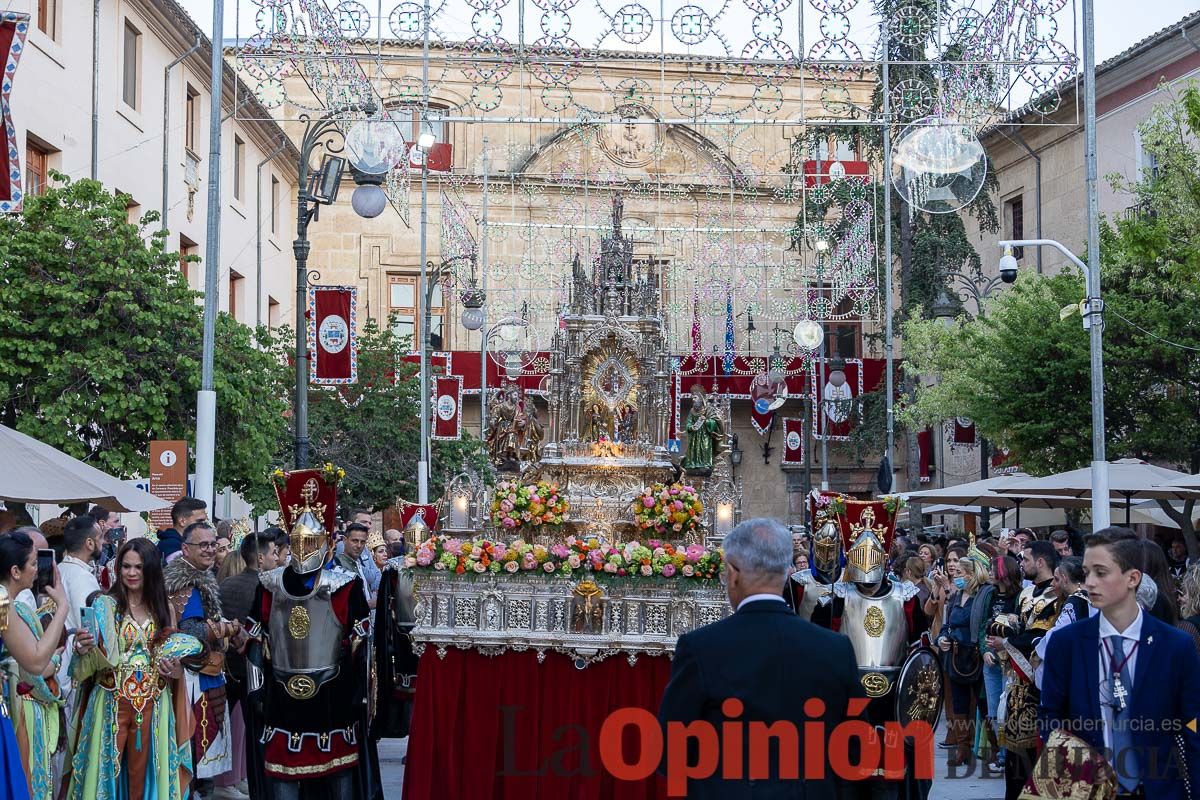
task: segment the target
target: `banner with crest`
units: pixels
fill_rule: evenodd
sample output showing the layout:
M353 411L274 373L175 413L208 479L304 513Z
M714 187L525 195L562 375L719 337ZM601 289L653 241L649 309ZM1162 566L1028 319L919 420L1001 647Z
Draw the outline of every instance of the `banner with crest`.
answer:
M307 321L310 353L310 382L316 385L344 385L357 383L357 327L356 310L357 288L350 286L314 286L309 288Z

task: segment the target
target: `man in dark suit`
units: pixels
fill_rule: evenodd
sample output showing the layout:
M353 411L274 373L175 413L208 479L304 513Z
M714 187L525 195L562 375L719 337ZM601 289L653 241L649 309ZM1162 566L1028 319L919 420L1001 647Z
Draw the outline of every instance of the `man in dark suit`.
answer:
M823 754L830 734L846 717L849 699L865 697L852 644L848 639L797 617L782 599L782 590L792 569L792 543L787 529L772 519L754 519L740 524L724 538L725 565L721 575L735 614L680 637L675 648L671 678L662 698L659 715L668 743L664 771L682 773L683 765L671 761L670 737L681 735L680 725L702 721L713 727L719 745L716 768L711 777L693 780L687 785L687 797L726 800L781 798L836 798L838 782L824 757L824 776L813 776L806 766L805 747L815 748ZM782 754L779 741L771 741L766 778L749 775L762 742L752 743L753 722L793 724L798 735ZM805 743L805 722L824 724L824 739L819 743ZM742 732L740 745L724 741L725 724ZM686 760L695 765L702 747L692 740ZM813 697L823 702L823 709L804 705ZM729 760L728 750L741 749L741 759ZM799 776L793 775L788 763L799 763Z
M1045 739L1056 727L1073 733L1095 748L1106 750L1118 777L1118 798L1148 798L1152 800L1184 800L1200 789L1200 738L1194 729L1200 712L1200 658L1188 635L1142 611L1136 597L1142 574L1142 550L1137 539L1114 540L1103 531L1089 539L1084 562L1089 600L1101 613L1057 631L1047 646L1038 724Z

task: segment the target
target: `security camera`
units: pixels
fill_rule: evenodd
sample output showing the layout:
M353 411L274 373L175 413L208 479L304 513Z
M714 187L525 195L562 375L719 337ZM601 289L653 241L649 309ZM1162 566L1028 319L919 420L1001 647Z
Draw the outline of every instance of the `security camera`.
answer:
M1004 253L999 263L999 273L1001 280L1005 283L1011 284L1015 282L1017 278L1019 265L1013 254L1011 247L1006 247Z

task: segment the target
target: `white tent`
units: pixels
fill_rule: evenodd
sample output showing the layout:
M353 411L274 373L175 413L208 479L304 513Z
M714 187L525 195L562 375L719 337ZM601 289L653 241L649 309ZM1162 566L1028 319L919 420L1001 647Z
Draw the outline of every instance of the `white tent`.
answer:
M128 512L150 511L169 507L168 503L127 483L16 430L0 425L0 463L5 466L0 472L0 501L66 505L80 502L97 503L111 511Z

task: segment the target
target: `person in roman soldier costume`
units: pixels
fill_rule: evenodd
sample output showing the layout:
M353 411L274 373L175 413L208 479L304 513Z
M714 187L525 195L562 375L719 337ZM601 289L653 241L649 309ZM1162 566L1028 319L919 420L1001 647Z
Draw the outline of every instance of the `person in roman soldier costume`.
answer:
M418 660L412 649L411 631L416 620L413 576L410 568L416 560L409 562L404 554L403 539L389 546L389 558L383 568L376 606L374 628L375 638L376 708L370 736L376 741L382 738L402 738L408 735L416 683Z
M1006 800L1015 800L1023 789L1035 761L1039 744L1037 718L1040 695L1036 685L1037 658L1035 650L1040 639L1054 627L1059 611L1053 586L1053 577L1059 558L1049 541L1032 541L1022 551L1021 567L1024 574L1032 583L1024 588L1018 598L1017 613L996 618L989 629L988 648L998 651L1005 668L1005 720L999 732L1000 745L1006 749L1005 770Z
M840 578L843 566L840 526L834 510L834 499L840 495L814 490L807 499L812 530L816 532L809 538L809 568L793 572L785 590L785 600L794 611L805 619L826 628L833 626L833 586Z
M290 532L291 559L288 565L264 572L248 619L250 644L247 650L249 698L258 708L263 727L258 739L261 746L266 800L332 800L382 797L375 749L369 738L370 610L360 577L333 562L332 534L336 519L336 471L308 469L275 476L284 525Z
M845 553L845 565L840 581L833 585L832 627L851 639L859 662L860 680L870 702L863 718L879 727L892 720L905 724L920 719L931 725L929 741L916 743L918 747L932 747L932 728L940 715L943 685L943 674L927 638L929 623L917 599L918 590L911 582L889 579L887 558L893 541L899 498L864 502L836 496L830 506L837 520ZM929 794L930 782L916 780L912 772L914 742L905 742L908 755L904 776L885 775L881 769L874 778L848 786L851 797L878 798L924 798Z
M238 650L245 644L240 622L227 620L223 617L219 589L214 568L216 557L216 530L206 522L197 522L187 527L183 534L182 554L163 567L163 580L180 631L195 637L204 645L201 654L183 661L185 685L195 718L195 727L192 739L194 786L198 794L207 794L214 777L232 769L232 739L227 711L226 684L224 670L226 652L231 646Z

